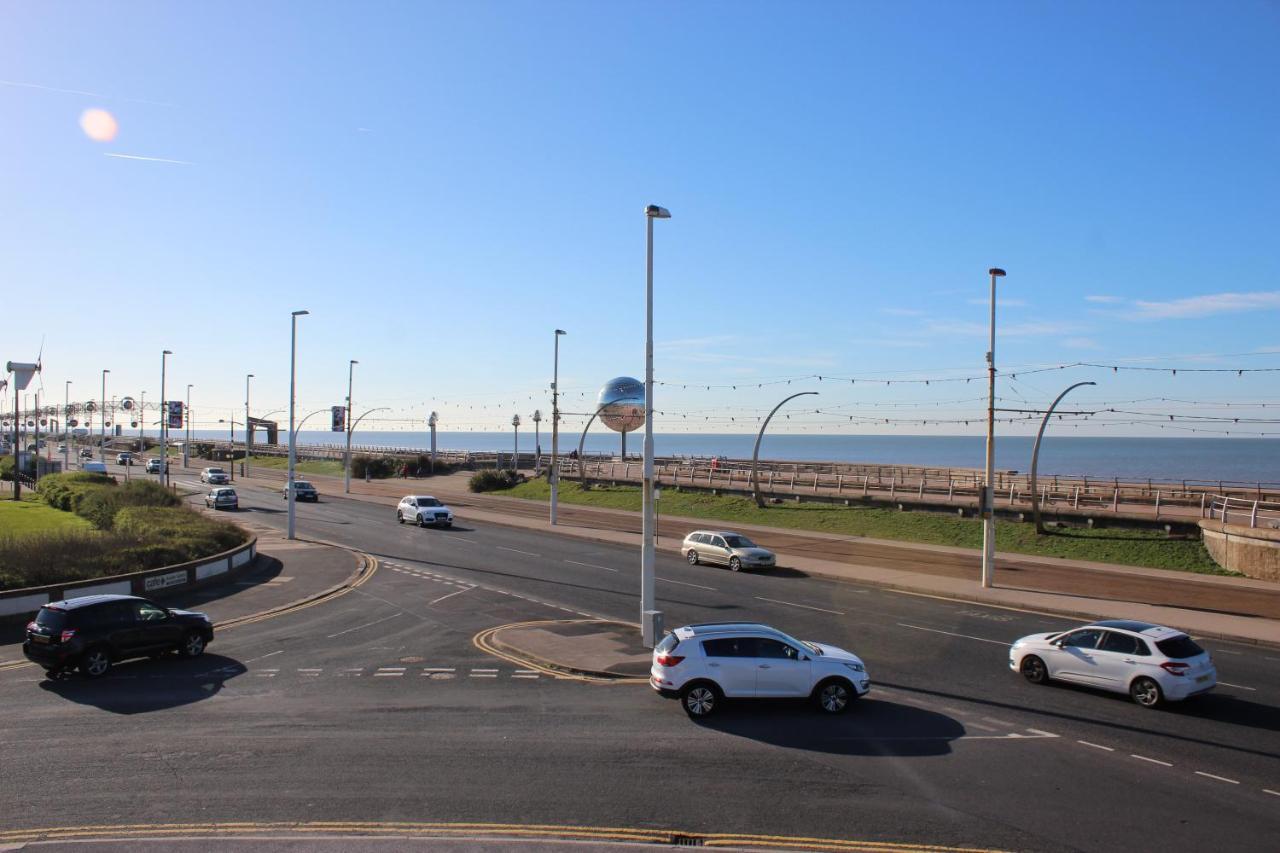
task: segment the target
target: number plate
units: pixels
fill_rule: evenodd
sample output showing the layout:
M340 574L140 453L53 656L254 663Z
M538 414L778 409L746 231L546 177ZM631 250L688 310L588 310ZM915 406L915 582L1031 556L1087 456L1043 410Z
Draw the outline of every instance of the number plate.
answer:
M1206 683L1209 679L1209 675L1204 675L1196 678L1196 683Z
M50 642L50 638L48 636L36 634L33 634L31 638L33 642L38 643L47 644Z

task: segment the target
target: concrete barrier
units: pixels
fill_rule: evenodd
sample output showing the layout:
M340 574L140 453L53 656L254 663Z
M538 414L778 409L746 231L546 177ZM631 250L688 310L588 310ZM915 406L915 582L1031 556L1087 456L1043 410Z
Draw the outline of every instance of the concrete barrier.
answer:
M97 594L131 594L152 597L226 582L243 573L253 562L256 556L257 537L252 537L243 544L216 555L182 564L104 578L99 578L0 592L0 622L27 621L44 605L50 602Z
M1203 519L1199 524L1206 549L1214 560L1224 568L1241 573L1249 577L1272 581L1280 581L1280 530L1225 523L1217 520Z

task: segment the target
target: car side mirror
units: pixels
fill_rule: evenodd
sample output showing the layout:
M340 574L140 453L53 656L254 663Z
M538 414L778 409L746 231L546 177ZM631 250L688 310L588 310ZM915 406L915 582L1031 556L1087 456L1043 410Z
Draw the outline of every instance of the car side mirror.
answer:
M1057 640L1052 643L1053 646L1059 649L1064 648L1065 642L1061 640Z

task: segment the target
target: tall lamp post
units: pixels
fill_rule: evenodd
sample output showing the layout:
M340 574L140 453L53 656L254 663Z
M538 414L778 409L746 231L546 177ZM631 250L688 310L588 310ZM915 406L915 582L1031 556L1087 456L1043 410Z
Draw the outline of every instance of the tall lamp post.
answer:
M290 377L289 422L288 466L287 485L287 507L288 511L287 536L289 540L295 539L296 519L294 486L296 462L296 442L295 419L296 397L296 341L297 317L310 314L307 310L291 312L291 354Z
M539 430L542 417L540 410L536 409L530 416L535 426L535 463L534 474L536 477L540 470L540 437Z
M646 250L646 334L645 357L645 419L643 445L642 549L641 558L641 623L643 644L652 649L660 639L662 613L656 610L654 533L656 526L654 499L653 395L653 224L655 219L670 219L671 213L658 205L650 205L645 208L647 241Z
M188 468L190 448L193 431L193 418L191 404L191 390L193 386L190 382L187 386L187 393L185 419L185 438L182 457L183 469Z
M252 374L246 374L245 409L245 422L246 448L245 460L242 467L242 476L246 478L249 476L249 469L253 434L253 430L250 424L250 380L256 375Z
M434 475L434 468L436 461L437 448L436 437L436 433L438 421L438 414L433 410L429 416L427 421L430 432L430 456L431 474Z
M995 549L994 488L994 437L995 379L996 374L995 357L996 279L1007 275L1003 269L992 267L989 271L990 281L990 313L988 363L988 408L985 475L985 483L982 505L983 531L983 551L981 569L981 587L990 588L993 584Z
M513 471L518 472L519 468L518 447L518 430L521 423L520 415L514 414L511 423L513 427L514 435L513 462L512 467Z
M168 416L168 408L166 394L166 382L167 356L173 352L166 349L162 351L161 411L161 428L162 462L159 476L162 483L169 485L167 454Z
M69 390L72 380L65 380L64 397L63 424L64 430L63 441L64 471L70 471L69 457L70 449L70 428L68 424L70 417Z
M102 374L101 398L100 399L101 417L100 454L100 461L105 463L105 440L106 416L106 406L105 389L106 377L111 371L108 369L103 369Z
M552 457L548 476L550 488L550 525L557 525L557 520L559 471L558 462L558 424L560 418L558 408L558 361L559 337L568 334L565 330L555 329L555 340L552 389L553 393L552 420Z
M353 378L354 366L360 362L354 359L349 361L349 373L348 394L346 398L346 445L344 457L344 493L350 493L351 451L353 429L354 429L352 408Z

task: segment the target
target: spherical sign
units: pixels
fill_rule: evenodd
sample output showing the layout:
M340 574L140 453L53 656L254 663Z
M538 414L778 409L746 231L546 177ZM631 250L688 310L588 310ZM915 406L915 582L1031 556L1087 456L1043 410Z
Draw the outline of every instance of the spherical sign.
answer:
M138 426L138 422L135 420L136 421L131 421L131 427L135 428Z
M645 402L644 385L639 380L629 377L617 377L606 383L601 389L597 398L597 407L599 411L599 419L610 429L623 433L633 431L644 425L645 419Z
M120 404L121 408L127 411L134 409L135 401L130 397L124 397Z
M74 428L79 425L79 421L73 418L68 421L68 426Z
M97 410L97 405L94 401L90 401L85 404L85 410L89 412L93 412Z

